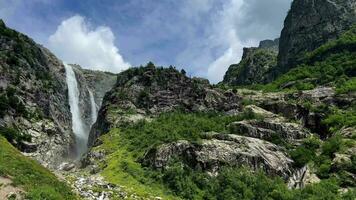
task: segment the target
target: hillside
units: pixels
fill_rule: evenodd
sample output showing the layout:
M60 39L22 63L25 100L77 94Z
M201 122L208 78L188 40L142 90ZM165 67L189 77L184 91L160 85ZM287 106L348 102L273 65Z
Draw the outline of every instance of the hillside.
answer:
M57 177L48 170L38 163L23 155L16 149L12 145L8 143L6 139L0 136L0 198L3 199L42 199L65 200L73 200L78 198L76 196L66 184L58 180Z

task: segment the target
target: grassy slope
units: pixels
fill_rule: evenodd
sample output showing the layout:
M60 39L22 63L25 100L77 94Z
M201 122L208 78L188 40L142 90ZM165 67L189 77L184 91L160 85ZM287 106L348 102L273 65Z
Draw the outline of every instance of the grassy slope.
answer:
M72 193L70 188L64 183L58 180L55 175L35 161L22 155L21 153L10 144L8 143L6 139L0 136L0 176L6 176L10 177L15 185L23 188L27 192L26 197L31 200L71 200L78 198Z
M143 155L146 150L153 146L182 139L198 142L202 137L200 133L206 131L210 131L229 132L226 126L229 122L241 120L244 118L251 118L257 116L239 116L231 117L215 114L187 114L179 113L167 113L162 115L150 122L141 122L136 124L113 129L107 134L101 137L104 144L96 148L103 149L110 154L107 159L107 166L103 166L104 169L102 175L109 181L125 187L141 196L160 196L166 199L176 199L180 198L187 199L351 199L355 197L355 193L349 193L344 196L338 194L339 183L337 179L328 177L320 183L309 186L302 190L288 190L286 186L281 179L266 176L263 172L257 173L253 173L246 169L240 168L228 168L224 170L216 177L211 177L200 171L191 169L178 161L171 163L170 169L163 171L157 171L142 167L138 161ZM334 144L336 141L330 141L321 147L326 151L341 144ZM318 147L309 142L308 146Z
M126 187L130 190L141 196L160 196L166 199L177 199L178 197L172 196L172 192L163 185L160 180L156 180L151 176L155 176L153 171L143 169L137 160L142 157L145 151L154 146L161 144L183 139L191 141L199 141L201 138L201 133L205 131L226 131L226 125L234 121L255 117L248 114L241 116L224 116L217 114L201 114L203 113L189 114L177 112L163 114L159 117L151 122L142 122L112 130L107 134L101 137L104 144L97 148L103 149L111 155L107 158L108 165L104 170L102 174L109 181Z

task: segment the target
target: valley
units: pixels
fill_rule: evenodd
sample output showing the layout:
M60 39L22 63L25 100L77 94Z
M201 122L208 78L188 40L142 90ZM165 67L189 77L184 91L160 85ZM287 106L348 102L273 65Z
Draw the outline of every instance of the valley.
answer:
M152 61L140 67L132 67L117 74L86 69L77 64L65 64L46 48L25 35L8 27L0 19L0 199L57 200L85 199L90 200L133 199L141 200L182 199L222 200L233 199L275 199L281 200L304 199L337 199L354 200L356 196L356 3L350 0L330 1L312 0L294 0L285 20L280 38L261 41L258 47L244 48L241 61L230 66L221 82L212 85L206 78L188 76L186 70L173 67L156 66Z

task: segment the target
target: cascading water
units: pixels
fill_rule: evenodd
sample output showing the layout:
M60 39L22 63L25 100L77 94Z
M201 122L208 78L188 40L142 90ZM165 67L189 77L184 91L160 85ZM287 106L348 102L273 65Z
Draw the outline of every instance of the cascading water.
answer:
M75 135L76 143L76 154L77 158L79 158L86 152L87 148L88 135L87 134L85 130L85 126L82 117L80 110L79 101L79 96L80 94L76 77L74 72L71 66L67 64L64 64L66 73L66 79L68 87L68 92L70 109L72 117L72 130Z
M88 89L89 94L90 98L91 108L91 124L92 126L95 122L97 118L98 113L97 110L97 104L95 102L94 96L91 90Z

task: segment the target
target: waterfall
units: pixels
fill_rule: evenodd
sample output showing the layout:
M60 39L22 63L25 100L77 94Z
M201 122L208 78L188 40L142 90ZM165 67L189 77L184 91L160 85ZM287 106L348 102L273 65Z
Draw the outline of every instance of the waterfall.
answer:
M87 144L88 136L86 132L84 127L85 127L82 117L79 104L79 96L80 94L76 77L74 72L71 66L66 64L64 64L66 73L66 79L68 87L68 92L70 109L72 117L72 130L75 136L76 142L76 155L78 158L87 151Z
M89 94L90 98L91 108L91 124L92 126L95 122L97 118L98 113L97 112L97 106L95 102L94 96L92 91L88 89Z

